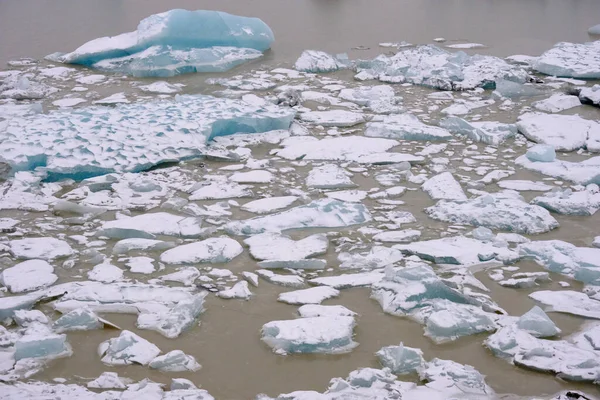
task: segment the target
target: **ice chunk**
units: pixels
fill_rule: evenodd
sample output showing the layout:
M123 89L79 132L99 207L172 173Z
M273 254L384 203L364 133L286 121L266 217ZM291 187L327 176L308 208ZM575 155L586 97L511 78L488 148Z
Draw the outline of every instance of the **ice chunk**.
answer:
M324 52L316 50L304 50L294 65L295 69L302 72L321 73L337 71L337 70L347 68L348 64L347 60L342 59Z
M105 325L94 312L87 308L80 308L71 311L62 316L53 323L53 327L58 333L69 331L87 330L100 329Z
M295 275L286 275L276 274L268 270L263 269L255 271L261 277L271 283L281 285L287 287L302 287L306 285L303 278L299 276Z
M14 319L17 324L23 327L26 327L34 323L38 323L47 324L49 321L46 315L41 312L42 311L36 310L16 310L14 313Z
M20 310L28 310L32 308L32 306L42 299L43 295L39 292L35 292L30 294L17 296L4 297L0 297L0 321L3 321L14 316L15 311Z
M158 240L139 238L132 238L128 239L124 239L117 242L114 246L112 250L113 254L125 254L131 251L160 251L169 249L175 246L173 243Z
M448 200L467 200L467 197L459 183L455 179L450 172L444 172L427 180L422 186L422 188L432 199L437 200L443 199Z
M516 164L530 170L534 171L560 179L568 180L576 184L586 185L591 184L600 184L600 173L598 169L600 165L600 157L593 157L580 162L574 162L558 160L553 160L550 162L544 162L529 159L529 155L518 157L515 161Z
M92 270L88 271L87 275L90 280L106 283L110 283L118 281L123 279L124 273L122 269L114 265L105 262L94 266Z
M172 94L181 91L180 86L170 84L164 81L157 81L150 84L146 85L139 86L139 89L145 92L155 93L168 94Z
M335 164L325 164L325 165L313 168L309 173L306 182L307 186L319 189L338 189L351 188L357 186L349 179L352 174Z
M565 290L563 291L538 291L532 293L528 296L546 306L548 311L566 313L585 317L589 318L600 319L600 301L593 300L583 293L574 291Z
M361 136L345 136L320 140L315 139L298 141L287 140L281 143L285 149L278 150L277 155L289 160L295 160L299 159L308 160L353 161L372 154L377 156L400 144L395 140L376 138L368 138Z
M13 240L9 242L9 246L11 254L18 259L31 259L52 260L70 256L76 253L67 242L55 238L47 237L39 237L35 238L29 238Z
M480 308L472 305L455 303L448 300L438 300L431 302L431 309L424 308L413 315L418 319L424 318L425 322L425 335L429 337L437 343L441 343L462 337L482 332L495 330L496 326L491 316Z
M600 24L598 25L593 26L588 29L588 33L592 35L600 35Z
M148 365L151 361L157 357L160 352L159 348L153 344L132 332L124 329L119 336L103 342L99 346L98 351L104 363L110 365L120 365L135 364Z
M587 120L575 115L558 115L535 113L527 113L519 117L517 124L519 131L530 140L539 143L552 145L556 150L571 151L586 147L589 151L600 151L600 123L591 120Z
M529 273L519 273L515 274L509 279L501 280L497 283L501 285L501 286L515 288L530 288L538 285L538 282L546 282L550 280L548 272L531 272Z
M525 203L522 199L498 193L481 196L473 199L458 201L439 200L436 205L426 208L425 211L431 218L455 224L466 224L476 226L484 226L491 229L504 230L517 233L537 234L547 232L558 227L558 222L552 217L548 211L541 207Z
M161 261L168 264L185 264L208 263L225 263L241 254L243 250L242 246L236 241L225 236L215 238L210 238L202 241L182 245L166 251L159 256Z
M367 192L362 190L339 190L341 191L329 192L323 193L329 198L347 202L360 202L367 197Z
M282 196L280 197L271 197L252 201L245 204L241 207L242 210L259 214L265 214L282 209L286 208L295 202L299 198L296 196Z
M255 171L244 172L240 172L233 174L230 178L231 181L238 183L270 183L273 179L273 175L271 172L263 170L253 170Z
M46 325L37 323L28 327L23 336L15 342L15 352L14 357L16 361L27 358L51 358L63 356L71 354L71 350L66 340L66 334L54 334Z
M378 85L376 86L360 86L356 88L348 89L342 89L338 96L339 98L350 101L359 105L367 107L374 112L384 114L396 113L401 111L401 107L399 105L403 99L401 97L396 95L393 88L388 85Z
M248 189L252 186L246 185L242 185L234 182L226 181L215 181L207 184L194 191L188 200L226 199L231 198L252 197L253 193Z
M530 310L524 314L517 320L516 325L518 328L526 331L530 334L536 337L551 337L559 334L561 331L539 306L535 306Z
M340 294L339 290L326 286L320 286L307 289L281 293L278 298L278 301L290 304L298 305L299 304L319 304L323 301L330 298L336 297Z
M276 352L280 354L297 353L326 353L333 354L349 352L359 344L352 340L355 321L353 317L336 316L338 317L322 317L302 318L294 320L288 320L274 321L264 324L262 328L262 340Z
M535 109L542 111L552 113L556 113L576 107L582 104L577 96L570 95L566 95L561 93L557 93L544 100L539 101L532 104Z
M338 260L340 263L339 268L344 269L374 269L383 268L389 265L391 265L403 259L402 252L396 249L378 245L375 245L366 252L358 252L354 253L348 252L341 252L338 256Z
M600 85L593 85L595 86L582 88L579 94L579 98L583 103L595 105L600 107Z
M166 372L174 372L195 371L199 370L201 366L194 357L186 354L180 350L174 350L155 358L149 363L149 367L155 369Z
M199 316L204 310L204 302L207 292L202 292L179 301L169 309L150 310L150 312L142 312L138 317L136 326L141 329L155 330L168 338L176 338L184 331L190 328L196 321Z
M517 133L517 129L516 125L489 121L479 122L469 122L459 117L448 117L440 121L440 126L455 134L464 135L477 142L482 142L491 145L497 146L510 138L514 137Z
M328 240L326 235L322 234L316 234L297 241L293 240L289 237L274 233L263 233L265 234L254 235L243 242L250 247L250 253L252 257L258 260L298 260L319 255L325 254L328 247Z
M553 212L569 215L594 215L600 207L600 192L597 185L592 185L591 189L574 192L569 189L563 191L559 190L547 193L541 196L534 198L530 203L539 205Z
M502 180L497 183L500 188L519 191L540 191L545 192L550 190L554 187L541 182L537 182L526 180Z
M120 239L127 238L134 238L153 239L158 235L194 237L200 234L202 219L191 217L184 217L162 212L155 213L143 214L128 218L124 218L112 221L105 222L97 235Z
M537 71L547 75L562 77L589 79L596 79L600 78L600 41L595 41L581 44L577 43L562 42L558 43L551 49L543 53L533 64L533 68Z
M320 199L312 202L306 205L298 206L282 212L266 216L256 217L248 220L232 222L226 225L226 230L233 234L238 234L248 235L266 232L279 232L290 229L297 229L323 227L329 227L329 228L350 226L364 223L371 220L371 216L366 207L359 203L349 203L336 200L326 199Z
M307 304L299 307L298 312L299 316L304 318L315 317L324 317L347 316L352 317L357 315L356 313L350 310L343 306L339 305L334 305L328 306L312 304Z
M492 398L496 396L492 388L487 385L485 381L484 376L471 366L457 363L453 361L435 358L427 363L424 368L419 371L419 377L423 380L429 381L427 387L434 389L449 396L454 392L458 398L462 396L480 398Z
M422 122L415 116L411 114L398 114L384 117L381 122L368 122L364 134L368 137L374 137L404 140L427 140L431 141L442 140L449 140L453 136L445 129L438 127L427 125Z
M372 239L376 241L396 243L409 243L415 241L419 239L421 235L421 231L416 230L412 229L404 229L406 230L392 231L387 231L379 233L374 235Z
M266 103L257 105L238 100L199 95L193 96L177 96L174 101L159 100L112 107L91 107L74 110L58 110L51 113L12 118L0 127L0 154L15 171L34 170L47 173L46 179L52 181L68 178L79 180L112 172L138 172L162 163L197 158L207 153L206 143L216 137L240 133L257 133L280 129L288 129L294 117L294 111Z
M252 295L248 287L248 282L244 281L238 281L234 286L229 289L219 291L216 296L226 299L241 299L248 300Z
M300 117L302 121L308 122L326 127L350 127L365 122L364 116L360 113L342 110L331 110L327 111L311 111L300 114Z
M87 387L97 389L126 389L127 379L120 378L116 372L103 372L99 377L87 383Z
M496 80L496 89L493 94L500 97L504 97L512 99L523 97L530 97L542 95L544 93L539 90L532 84L524 84L510 81L502 79Z
M54 273L54 267L47 262L42 260L29 260L20 263L12 267L4 269L0 274L0 282L5 286L13 293L19 293L38 289L52 285L58 278Z
M420 349L404 346L402 342L397 346L387 346L380 349L376 354L381 364L390 369L392 373L399 375L407 374L416 372L422 369L425 364L423 357L423 353Z

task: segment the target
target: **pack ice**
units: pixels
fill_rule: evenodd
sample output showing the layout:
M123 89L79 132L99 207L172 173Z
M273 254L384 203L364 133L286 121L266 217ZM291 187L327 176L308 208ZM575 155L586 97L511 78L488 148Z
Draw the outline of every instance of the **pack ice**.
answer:
M121 34L116 36L99 38L86 43L70 53L56 53L47 57L51 60L71 64L79 64L106 71L126 73L138 77L168 77L184 73L225 71L244 62L261 56L262 52L269 48L274 39L272 30L260 19L237 16L223 12L202 10L192 11L175 9L163 13L152 15L140 21L136 31Z

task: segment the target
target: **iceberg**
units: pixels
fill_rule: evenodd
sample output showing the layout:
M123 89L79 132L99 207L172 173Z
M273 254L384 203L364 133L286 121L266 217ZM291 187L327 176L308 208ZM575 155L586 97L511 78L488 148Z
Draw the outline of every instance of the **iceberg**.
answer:
M453 134L466 135L469 139L491 145L497 146L503 143L508 139L516 136L517 132L517 127L513 124L506 124L492 121L476 122L470 122L458 117L449 117L442 119L439 123L441 127L446 129Z
M119 336L103 342L99 345L98 352L102 358L102 362L109 365L119 365L136 364L147 365L159 355L160 349L153 344L132 332L124 329Z
M174 372L195 371L199 370L201 366L194 357L186 354L180 350L173 350L161 356L156 357L149 363L149 367L155 369L166 372Z
M159 100L119 105L113 108L96 106L71 110L59 110L48 113L13 118L0 125L0 155L11 167L13 172L33 170L45 173L46 181L56 181L66 178L80 180L113 172L138 172L166 162L174 162L201 157L207 152L206 143L216 137L240 133L257 133L280 129L288 129L296 112L264 102L259 105L237 100L200 95L192 96L177 96L174 100Z
M337 316L335 317L314 317L291 320L272 321L263 325L262 330L262 340L276 352L280 354L299 353L317 353L336 354L349 352L359 344L352 340L355 321L353 317Z
M0 282L9 289L11 293L19 293L42 288L49 286L56 282L58 278L54 273L54 267L44 260L29 260L20 263L12 267L4 269L0 274Z
M423 357L423 352L419 349L406 346L405 347L402 342L397 346L387 346L380 349L376 354L380 362L384 367L389 368L392 373L398 375L413 373L422 369L425 364Z
M186 264L209 263L226 263L239 255L243 252L242 246L235 240L225 236L220 237L211 238L198 242L190 243L178 246L172 249L168 250L161 254L160 260L167 264Z
M570 189L552 191L540 196L534 198L531 203L541 206L553 212L568 215L577 215L590 216L595 214L600 208L600 191L598 185L592 184L585 190L574 192Z
M70 53L62 54L58 52L47 57L51 60L66 63L83 65L102 70L126 73L139 77L164 77L173 76L181 73L225 71L247 60L259 57L269 48L274 40L274 36L270 28L260 19L237 16L223 12L203 10L192 11L175 9L162 13L153 15L140 21L136 31L121 34L116 36L99 38L86 43Z
M332 72L349 67L349 61L346 59L339 56L334 56L322 51L314 50L304 50L293 66L297 71L315 73L321 73Z
M397 115L384 116L382 121L374 122L367 122L364 136L402 140L416 140L439 141L448 140L453 137L446 129L425 124L412 114L401 114Z
M326 199L320 199L312 202L306 205L298 206L282 212L265 216L257 217L241 221L235 221L228 223L225 227L229 233L237 235L249 235L267 232L279 232L291 229L301 229L323 227L331 228L338 227L345 227L355 225L362 224L371 220L371 215L365 206L359 203L349 203L336 200Z
M535 234L545 233L560 226L545 208L535 205L529 205L520 198L500 193L494 193L467 200L459 201L440 200L436 205L426 208L425 211L431 218L454 224L463 224L475 226L483 226L488 228L518 233Z
M596 79L600 78L600 41L595 41L581 44L577 43L562 42L558 43L551 49L543 53L532 65L535 70L544 74L560 77L588 79Z
M527 113L520 116L517 125L519 132L529 139L537 143L552 145L556 150L567 151L573 151L581 148L585 148L593 152L600 152L600 123L592 120L587 120L575 115L559 115L536 113Z

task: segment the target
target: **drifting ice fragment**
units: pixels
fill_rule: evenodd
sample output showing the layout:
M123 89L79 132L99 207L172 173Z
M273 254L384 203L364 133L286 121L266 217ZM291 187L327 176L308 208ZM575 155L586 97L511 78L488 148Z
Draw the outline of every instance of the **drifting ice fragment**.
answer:
M261 277L267 281L274 284L281 285L285 287L304 287L305 285L304 279L302 277L295 275L286 275L276 274L268 270L262 269L255 272Z
M69 245L69 244L59 239L48 237L40 237L36 238L28 238L9 241L9 246L11 254L18 259L31 259L52 260L70 256L76 253Z
M329 286L338 289L344 289L354 287L358 287L369 286L382 280L384 276L383 272L380 269L379 271L351 274L344 274L336 276L323 277L311 279L309 283L317 285Z
M556 113L576 107L582 104L577 96L567 95L560 93L553 95L546 99L533 103L533 107L541 111L552 113Z
M119 365L136 364L147 365L161 353L159 348L153 344L130 331L124 330L118 337L107 340L99 345L98 351L104 363L110 365Z
M130 239L124 239L117 242L114 246L112 250L113 254L125 254L131 251L157 251L166 250L175 246L173 243L156 240L140 238L132 238Z
M208 263L225 263L236 257L244 251L242 247L237 241L225 236L215 238L210 238L202 241L182 245L166 251L159 256L161 261L168 264L185 264Z
M126 389L127 379L120 378L116 372L103 372L99 377L87 383L87 387L97 389Z
M155 310L155 312L144 312L139 315L136 326L141 329L147 329L156 331L168 338L176 338L184 331L190 328L196 321L198 317L204 310L204 302L207 292L202 292L186 299L182 299L170 309Z
M524 314L517 320L516 325L518 328L523 330L536 337L551 337L559 334L561 331L539 306L535 306L530 310Z
M155 369L167 372L173 372L196 371L200 369L201 365L196 361L194 357L186 354L180 350L173 350L161 356L156 357L149 363L149 367Z
M244 281L239 281L234 286L229 289L223 290L218 292L216 296L226 299L241 299L248 300L252 295L248 287L248 282Z
M103 323L94 312L87 308L80 308L71 311L61 317L54 322L53 327L59 333L67 331L90 330L103 328Z
M373 112L381 114L387 114L400 112L401 108L399 105L402 99L400 96L396 96L393 88L388 85L379 85L375 86L361 86L351 89L342 89L339 94L338 97L369 108Z
M383 246L374 245L368 252L359 253L341 252L338 256L338 260L340 263L339 268L344 269L374 269L383 268L388 265L391 265L403 259L402 252L394 248L390 248Z
M537 143L552 145L555 149L565 151L572 151L586 147L589 151L600 152L600 123L592 120L587 120L575 115L559 115L535 113L528 113L519 117L517 124L519 131L529 139Z
M295 353L324 353L333 354L349 352L359 344L352 340L355 322L353 317L313 317L293 320L273 321L262 326L262 340L276 352L280 354Z
M387 231L379 233L374 235L372 239L376 241L396 243L409 243L415 241L419 239L421 235L421 231L412 229L404 229L406 230L394 231Z
M123 279L124 273L122 269L114 265L107 263L102 263L94 266L92 270L88 271L87 276L90 280L95 281L106 283L110 283L118 281Z
M295 202L299 198L296 196L283 196L281 197L271 197L252 201L245 204L241 207L242 210L259 214L267 214L280 209L286 208Z
M42 260L29 260L20 263L12 267L4 269L0 274L0 282L5 286L13 293L19 293L38 289L52 285L58 278L54 273L54 267L47 262Z
M399 375L416 372L422 368L425 364L423 357L423 352L419 349L404 346L402 341L399 346L389 346L381 348L376 354L381 364L390 369L392 373Z
M312 235L300 240L295 241L288 237L275 233L262 233L264 234L255 235L243 240L250 248L250 253L252 257L258 260L280 260L284 261L299 260L319 255L325 254L328 248L329 243L326 234L318 234Z
M533 64L533 68L539 72L549 75L564 77L588 79L596 79L600 78L600 41L595 41L581 44L565 42L558 43L551 49L542 54Z
M424 368L419 371L419 377L423 380L429 381L427 387L437 390L448 395L453 392L459 397L467 397L474 396L475 398L484 397L496 397L494 391L486 383L483 375L476 370L472 366L459 364L453 361L435 358L426 364Z
M315 317L324 317L347 316L352 317L357 315L356 313L350 310L343 306L339 305L324 306L324 305L307 304L299 307L298 312L299 316L304 318Z
M278 301L293 305L308 304L319 304L324 300L338 296L340 292L336 289L325 286L320 286L307 289L281 293L278 298Z
M307 186L319 189L339 189L350 188L358 186L351 181L350 177L352 174L335 164L325 164L325 165L313 168L309 173L306 182Z
M600 192L597 185L593 184L585 190L574 192L569 189L553 191L537 197L532 200L531 203L539 205L553 212L569 215L581 215L590 216L595 214L600 207Z
M541 145L536 145L532 147L527 151L526 155L529 160L533 161L546 162L550 162L554 161L556 157L555 148L553 145L543 144Z
M315 50L305 50L295 63L294 68L299 71L304 72L318 73L333 72L348 67L349 63L347 59L342 59L324 52Z
M36 323L27 328L23 336L15 342L15 352L14 357L16 361L27 358L45 358L65 356L71 354L71 350L66 340L66 334L55 334L44 324Z
M577 184L585 185L592 184L600 184L600 157L593 157L580 162L574 162L558 160L554 160L551 162L546 162L529 160L529 152L527 156L520 156L515 160L515 164L530 170L534 171L557 178L567 180Z
M532 293L528 296L548 307L547 311L566 313L585 317L589 318L600 319L600 301L594 300L590 298L585 294L580 292L565 290L567 291L540 291Z
M409 114L398 114L400 115L385 116L381 122L368 122L364 135L368 137L374 137L403 140L419 140L438 141L451 139L452 135L445 129L439 127L427 125L420 121L416 116Z
M365 122L363 114L342 110L331 110L329 111L312 111L300 114L300 117L302 121L308 122L326 127L350 127Z
M595 86L582 88L579 94L579 98L583 103L590 104L600 107L600 85L593 85Z
M422 189L434 200L438 200L442 199L447 200L467 200L467 197L459 183L458 183L450 172L444 172L429 179L422 185Z
M440 126L455 134L464 135L477 142L485 143L490 145L497 146L510 138L516 136L517 132L517 127L513 124L507 124L489 121L481 122L470 122L458 117L449 117L440 121Z

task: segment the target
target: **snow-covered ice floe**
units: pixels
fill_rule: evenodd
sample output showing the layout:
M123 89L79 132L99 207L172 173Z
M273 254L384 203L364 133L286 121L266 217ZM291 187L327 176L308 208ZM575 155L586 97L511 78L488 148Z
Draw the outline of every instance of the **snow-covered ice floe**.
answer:
M262 51L268 50L275 38L270 28L260 19L237 16L223 12L202 10L192 11L177 9L146 17L139 24L136 31L121 34L116 36L99 38L86 43L70 53L54 53L47 57L51 60L65 63L85 65L100 70L125 73L138 77L167 77L189 72L212 72L225 71L246 61L262 56Z
M506 124L492 121L474 122L469 122L459 117L449 117L440 121L440 126L455 134L464 135L475 141L496 146L517 135L517 127L513 124Z
M600 156L592 157L579 162L567 161L560 160L550 156L546 158L547 154L543 155L545 159L539 159L533 156L528 152L527 154L519 157L515 160L515 164L527 169L557 178L566 180L581 185L595 184L600 185ZM554 149L551 153L554 154Z
M553 212L569 215L579 215L590 216L595 214L600 207L600 190L596 184L590 184L586 189L575 192L570 189L552 191L533 199L531 203L539 205Z
M195 96L179 96L173 101L153 101L122 105L115 108L93 107L13 118L0 125L0 156L9 163L13 171L34 170L45 172L49 181L67 178L78 180L111 172L138 172L159 164L201 157L206 151L206 143L215 137L239 133L257 133L280 129L288 129L294 117L294 112L265 103L258 106L238 100L199 95Z
M302 72L319 73L333 72L342 69L348 68L351 65L348 59L342 55L334 56L322 51L314 50L304 50L293 66L295 69Z
M600 78L600 41L595 41L581 44L565 42L558 43L551 49L543 53L533 64L533 68L539 72L549 75L561 77L565 77L589 79L596 79Z
M593 152L600 152L600 124L596 121L584 119L576 115L557 115L538 113L527 113L520 116L517 122L517 126L520 132L529 139L537 143L552 145L556 150L567 151L572 151L583 148Z

